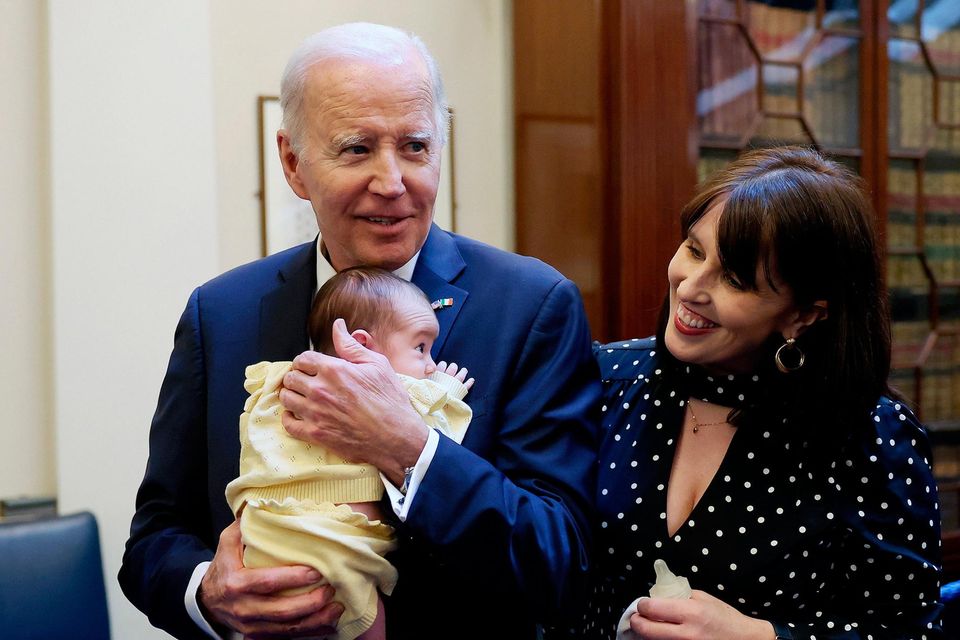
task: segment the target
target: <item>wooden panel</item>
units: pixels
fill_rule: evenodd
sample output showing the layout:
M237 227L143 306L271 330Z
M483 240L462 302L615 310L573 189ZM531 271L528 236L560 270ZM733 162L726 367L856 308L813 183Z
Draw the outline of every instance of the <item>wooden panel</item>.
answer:
M519 120L516 147L517 165L526 168L525 179L517 183L517 199L522 216L518 215L518 250L522 253L534 255L554 266L577 284L581 291L594 334L607 323L607 311L604 293L602 263L604 235L608 230L602 222L602 199L598 126L596 121L525 117Z
M696 156L691 31L695 23L688 19L685 3L650 0L608 0L603 2L527 0L514 4L517 249L548 261L573 279L583 291L594 337L605 340L653 334L657 312L666 290L666 267L679 241L677 230L679 212L695 185Z
M524 0L514 3L514 69L515 103L517 114L528 114L595 118L598 114L600 100L598 86L599 41L598 36L599 16L598 1L570 0Z
M518 253L536 256L560 270L580 287L594 336L605 337L609 314L603 268L604 232L610 229L603 223L606 208L602 177L605 159L601 144L603 138L599 3L580 0L531 0L514 4L514 68L515 98L516 244Z
M610 134L616 160L608 188L619 198L614 208L619 217L619 232L611 241L619 243L619 313L615 328L618 338L654 334L657 313L667 290L666 266L679 244L679 211L692 195L696 180L697 139L694 106L694 16L687 15L686 3L655 0L625 0L608 4L607 41L611 44L612 130Z

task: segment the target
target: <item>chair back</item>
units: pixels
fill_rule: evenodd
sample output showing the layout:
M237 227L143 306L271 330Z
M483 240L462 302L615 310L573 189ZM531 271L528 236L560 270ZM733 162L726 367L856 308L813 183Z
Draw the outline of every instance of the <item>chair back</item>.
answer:
M109 640L110 636L105 587L97 523L92 513L84 512L72 515L30 521L0 522L0 638L7 640L48 640L66 638L73 640Z
M943 603L942 626L944 634L944 638L956 638L960 637L960 581L955 581L944 584L941 588L941 602Z

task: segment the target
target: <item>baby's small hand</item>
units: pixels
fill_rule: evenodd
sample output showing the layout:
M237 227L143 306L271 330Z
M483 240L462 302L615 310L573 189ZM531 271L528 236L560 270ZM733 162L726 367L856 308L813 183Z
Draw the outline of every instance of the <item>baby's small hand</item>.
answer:
M469 390L473 385L475 381L474 378L466 378L468 371L466 368L458 368L457 364L452 362L448 364L444 361L437 363L437 370L441 372L456 378L464 384L465 388Z

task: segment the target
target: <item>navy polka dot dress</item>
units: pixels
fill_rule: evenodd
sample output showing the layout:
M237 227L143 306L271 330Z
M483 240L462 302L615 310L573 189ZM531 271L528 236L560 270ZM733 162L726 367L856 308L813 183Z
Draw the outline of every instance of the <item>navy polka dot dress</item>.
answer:
M695 367L681 367L685 374L664 378L653 338L610 344L597 349L606 393L602 417L604 437L599 458L597 549L595 553L597 578L580 627L570 635L580 638L614 638L619 615L634 598L647 594L654 578L653 561L662 557L674 572L687 577L692 587L712 594L747 615L776 622L791 631L795 639L858 638L942 638L939 625L939 507L925 432L905 405L880 397L869 423L838 439L827 455L814 459L800 427L773 423L738 427L722 462L708 488L687 519L671 537L667 532L666 507L667 486L687 400L691 397L734 407L749 403L750 394L765 393L757 376L708 376Z

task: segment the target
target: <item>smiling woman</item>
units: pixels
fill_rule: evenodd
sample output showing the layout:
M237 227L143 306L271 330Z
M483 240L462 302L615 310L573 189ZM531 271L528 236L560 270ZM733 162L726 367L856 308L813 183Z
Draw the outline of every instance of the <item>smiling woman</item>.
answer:
M605 384L604 438L600 453L598 547L592 598L571 638L613 638L622 611L631 631L647 640L683 637L721 639L939 637L939 509L926 434L909 409L886 385L890 362L889 325L870 210L856 177L811 149L781 148L749 152L704 184L681 215L682 242L668 268L669 289L656 338L618 342L596 349ZM694 587L690 600L650 598L630 605L652 587L655 559L662 559Z
M762 274L753 279L752 288L745 285L725 266L717 249L717 231L725 203L721 201L713 205L688 231L688 236L671 261L668 270L670 286L670 309L674 310L673 320L665 328L665 342L671 353L682 361L708 366L722 372L741 373L752 371L757 365L763 343L772 335L779 333L786 339L794 339L808 327L826 314L826 301L818 301L801 309L793 303L793 296L788 286Z

